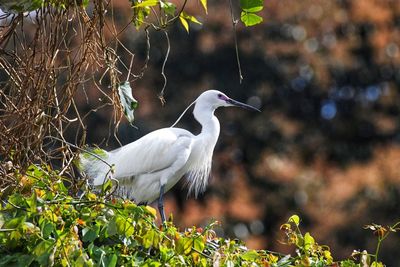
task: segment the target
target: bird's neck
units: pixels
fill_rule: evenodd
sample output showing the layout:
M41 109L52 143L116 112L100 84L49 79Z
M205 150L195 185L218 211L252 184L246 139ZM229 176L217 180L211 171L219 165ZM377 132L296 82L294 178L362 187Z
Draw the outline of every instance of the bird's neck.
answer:
M215 146L215 144L218 138L220 130L220 125L218 120L214 114L215 108L211 107L208 105L202 105L196 104L194 109L193 114L196 120L200 123L202 127L201 132L198 136L199 137L209 139Z

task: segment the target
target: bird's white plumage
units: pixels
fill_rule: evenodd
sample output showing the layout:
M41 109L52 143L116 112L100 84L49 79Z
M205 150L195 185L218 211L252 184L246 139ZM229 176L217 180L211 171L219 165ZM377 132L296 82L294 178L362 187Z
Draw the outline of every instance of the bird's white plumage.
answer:
M85 172L93 181L93 185L100 186L110 175L119 181L118 193L125 197L133 199L137 202L152 202L160 196L160 188L163 187L166 192L178 182L180 178L186 174L188 178L189 193L194 192L196 196L201 192L205 190L208 180L211 168L212 154L218 138L220 130L219 122L214 113L215 109L222 106L230 106L237 105L247 108L252 108L247 105L233 100L217 90L209 90L200 95L196 100L193 113L195 118L202 126L202 132L196 136L186 130L178 128L165 128L154 131L135 141L118 149L108 152L104 152L100 160L94 157L80 156L80 165ZM112 164L114 170L112 174L109 170Z

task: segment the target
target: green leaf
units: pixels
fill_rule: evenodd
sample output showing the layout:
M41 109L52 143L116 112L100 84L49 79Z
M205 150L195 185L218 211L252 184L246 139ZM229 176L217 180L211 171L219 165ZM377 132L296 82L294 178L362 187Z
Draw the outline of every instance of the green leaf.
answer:
M308 231L304 236L304 248L306 251L310 250L311 247L315 244L315 240L314 239L310 234Z
M115 222L116 222L116 226L117 232L119 235L123 235L127 237L131 236L133 234L134 230L134 228L132 224L132 220L126 217L121 216L117 216Z
M154 243L154 239L156 238L157 234L154 230L149 230L143 237L143 246L146 248L150 248Z
M183 254L188 255L192 251L193 239L189 237L183 237L179 239L177 243L177 251L179 254Z
M193 246L198 252L202 252L204 250L205 244L204 240L203 240L202 236L198 236L200 237L194 238L193 242Z
M0 9L6 12L11 12L15 13L32 11L41 7L44 2L44 0L36 0L32 1L26 0L11 0L7 1L1 1L0 4Z
M121 84L118 88L118 89L120 100L121 105L123 109L123 111L126 117L130 123L133 123L134 119L134 110L138 107L138 103L136 99L133 98L132 94L132 90L130 85L128 81L125 81L125 82Z
M20 240L22 236L20 232L18 231L12 231L10 235L10 240L16 240L16 241Z
M107 227L107 234L110 236L112 236L118 233L117 226L116 227L116 222L115 218L112 220L111 220Z
M137 8L148 7L156 6L159 2L159 0L145 0L145 1L134 3L133 8Z
M110 254L112 255L108 255L105 260L105 266L109 267L113 267L117 266L117 262L118 258L116 254Z
M35 258L35 256L31 255L26 255L19 253L14 253L11 255L2 255L0 258L0 266L11 266L9 267L16 266L30 266L33 261Z
M54 230L54 226L53 223L49 222L50 221L45 220L45 222L42 227L42 234L44 239L50 238L49 237L53 231Z
M181 23L188 33L189 33L189 25L188 21L193 22L191 23L201 24L201 22L195 17L184 12L181 12L179 18Z
M298 215L292 215L288 220L288 222L292 222L295 223L296 226L299 226L300 222L300 219Z
M17 228L21 223L25 222L26 218L25 216L20 216L22 217L17 217L12 219L4 224L4 228L13 229L13 228Z
M247 12L251 12L252 13L261 11L263 8L264 0L240 0L240 5L243 11Z
M170 2L166 2L162 1L160 3L161 8L163 9L166 14L173 16L175 15L176 7L176 5Z
M207 0L200 0L200 1L202 5L204 10L205 10L206 14L208 14L207 5Z
M113 184L112 183L111 179L107 179L105 183L103 183L102 187L102 191L105 192L106 192L112 189Z
M180 17L182 17L187 20L194 23L199 24L201 24L200 20L199 22L197 18L184 12L183 11L180 15Z
M253 13L248 12L244 11L242 12L241 13L241 20L245 25L246 26L253 26L262 22L263 20L263 18Z
M33 213L36 212L36 207L37 203L36 196L34 193L30 197L26 199L26 202L30 209L28 210Z
M82 234L83 236L82 241L85 242L90 242L90 243L94 241L98 236L100 228L98 225L95 225L91 227L87 227L82 230Z
M36 256L39 256L43 254L44 253L48 252L51 247L53 246L53 242L49 240L44 240L38 244L33 251Z
M51 249L52 249L54 244L52 241L48 240L44 240L38 244L35 248L33 252L37 256L36 259L39 263L40 265L44 266L48 266L49 264L50 257L51 253Z
M137 8L133 8L133 22L136 28L137 29L141 28L140 27L143 23L150 13L150 8L148 7L139 8L141 7Z
M254 250L250 250L248 251L243 254L242 254L241 258L246 261L254 261L258 258L260 257L258 253Z

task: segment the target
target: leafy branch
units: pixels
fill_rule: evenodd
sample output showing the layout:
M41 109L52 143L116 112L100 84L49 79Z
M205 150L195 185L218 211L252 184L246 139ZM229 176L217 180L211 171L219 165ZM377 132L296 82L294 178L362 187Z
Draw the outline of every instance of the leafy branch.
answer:
M108 200L103 196L110 193L111 187L105 188L104 195L100 195L86 187L81 188L81 193L75 197L71 195L65 184L68 180L50 167L31 165L26 173L13 173L18 183L16 189L0 209L0 265L33 266L152 266L266 266L284 267L291 266L335 266L348 267L371 266L383 266L377 259L370 263L367 257L372 256L365 252L360 253L359 264L352 259L334 262L329 246L318 244L309 232L303 234L300 227L300 216L292 215L281 227L285 237L283 243L296 248L295 256L267 250L249 250L242 241L218 237L214 229L221 224L214 220L203 228L194 226L182 231L173 224L172 215L166 225L158 226L156 219L156 210L148 206L138 206L133 202L116 198ZM379 244L387 237L388 233L398 231L399 222L388 228L388 232L380 232L383 228L375 224L367 227L377 233L384 233L379 238Z

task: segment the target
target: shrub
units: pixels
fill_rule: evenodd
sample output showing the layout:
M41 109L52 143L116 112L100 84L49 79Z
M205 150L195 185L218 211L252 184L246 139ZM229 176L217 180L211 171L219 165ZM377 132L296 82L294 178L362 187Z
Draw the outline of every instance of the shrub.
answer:
M376 260L377 255L370 255L365 252L356 253L358 264L355 258L335 262L328 246L318 244L309 232L302 234L300 228L300 218L296 215L291 216L287 222L280 227L285 234L285 243L296 247L296 252L293 256L265 250L249 250L241 240L218 237L213 229L219 223L215 221L203 228L194 226L181 232L173 223L171 219L160 227L156 223L156 210L148 206L139 206L128 200L110 199L86 189L76 197L72 197L64 183L66 180L48 167L31 165L25 174L14 173L19 185L8 195L2 194L3 203L0 214L0 266L151 266L340 266L344 267L359 266L385 266L381 263L374 261L370 264L371 258ZM372 224L369 228L382 234L378 240L382 241L390 231L396 231L396 226L385 232L378 226ZM110 193L112 186L111 181L103 186L103 192Z

